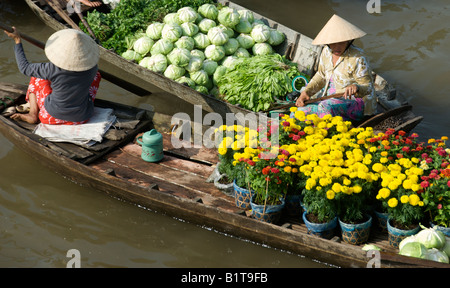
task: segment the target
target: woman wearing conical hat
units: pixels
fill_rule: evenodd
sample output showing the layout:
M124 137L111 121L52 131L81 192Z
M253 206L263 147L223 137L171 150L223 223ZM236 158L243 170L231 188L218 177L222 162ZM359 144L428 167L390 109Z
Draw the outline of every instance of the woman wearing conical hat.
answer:
M19 71L23 74L31 77L26 97L30 107L29 113L25 114L18 113L11 115L12 119L24 121L30 123L59 124L71 125L84 123L93 115L94 109L93 103L98 89L101 78L97 64L99 60L99 49L94 40L82 32L72 29L63 29L50 36L45 45L45 53L50 62L44 63L29 63L25 55L21 42L20 35L13 26L14 33L4 32L16 42L14 48Z
M317 36L312 43L315 45L325 45L320 56L318 71L312 78L310 82L302 92L296 102L296 107L307 114L314 113L321 117L327 114L335 116L342 116L345 120L354 121L361 121L366 116L374 115L376 111L376 102L373 85L373 81L368 62L361 49L356 47L352 44L354 40L367 34L337 15L333 15ZM344 93L344 96L340 98L332 98L311 104L305 106L304 101L308 100L319 91L318 97L340 93Z

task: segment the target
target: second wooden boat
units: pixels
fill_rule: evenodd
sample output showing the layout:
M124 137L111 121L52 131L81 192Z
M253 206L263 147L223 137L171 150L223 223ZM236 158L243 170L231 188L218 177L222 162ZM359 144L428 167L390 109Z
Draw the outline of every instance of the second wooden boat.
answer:
M106 140L89 147L83 147L68 143L51 142L33 133L36 125L15 121L0 115L0 132L19 148L55 172L84 186L98 190L117 198L205 227L276 248L342 267L367 267L372 261L372 257L362 250L360 245L352 245L342 242L338 235L329 240L310 235L300 217L291 217L286 215L276 224L267 223L252 218L246 212L236 206L234 198L207 181L218 160L216 148L195 147L190 142L180 148L174 148L170 124L171 116L154 113L141 109L98 99L94 103L100 107L114 109L114 114L124 122L129 121L138 122L135 126L121 129L123 138L118 140ZM378 260L381 267L450 267L450 265L427 260L412 258L398 255L396 250L390 247L387 238L387 234L373 228L368 242L382 248ZM164 159L155 163L145 162L141 157L142 148L136 141L136 136L152 128L156 128L163 135ZM19 104L23 102L27 86L0 82L0 94L9 96Z

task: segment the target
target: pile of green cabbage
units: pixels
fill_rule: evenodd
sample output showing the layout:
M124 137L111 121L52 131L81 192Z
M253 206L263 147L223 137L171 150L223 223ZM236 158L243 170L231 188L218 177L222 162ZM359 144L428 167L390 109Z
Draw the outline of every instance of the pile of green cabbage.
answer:
M170 13L165 16L162 22L151 23L146 30L133 35L133 40L129 42L128 49L121 56L155 72L161 73L171 79L189 86L204 94L218 95L217 80L225 73L227 68L233 68L244 57L251 57L255 55L267 55L275 53L273 47L281 44L286 39L284 34L266 25L261 21L254 18L253 13L247 10L238 10L227 7L219 7L213 4L205 4L196 9L189 7L183 7L175 13Z
M422 230L418 233L416 235L410 236L401 241L399 245L399 254L402 255L424 259L432 260L438 262L449 263L450 251L450 238L445 236L443 233L435 228L427 228L422 226Z

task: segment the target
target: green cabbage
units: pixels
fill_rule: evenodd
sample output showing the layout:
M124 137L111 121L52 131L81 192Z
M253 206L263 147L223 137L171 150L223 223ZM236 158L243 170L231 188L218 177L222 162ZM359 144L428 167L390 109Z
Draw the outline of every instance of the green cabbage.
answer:
M426 247L422 244L418 242L408 242L403 246L401 250L399 250L399 254L402 255L406 256L419 258L424 259L426 258L427 251Z
M187 84L189 87L194 88L195 88L196 85L194 81L188 77L184 76L183 76L179 78L174 81L184 84Z
M255 43L254 39L248 34L244 34L242 33L236 38L239 43L240 47L245 48L243 49L248 49L252 48Z
M412 242L417 242L416 237L415 235L410 235L412 236L409 236L402 240L399 244L399 250L401 250L405 244Z
M227 72L227 68L226 67L221 65L217 67L213 75L213 82L216 86L220 78L221 77Z
M172 24L165 24L163 28L161 33L162 35L162 39L166 39L172 42L174 42L176 41L182 36L183 32L183 31L180 25L174 23Z
M208 91L207 87L206 87L202 85L198 85L193 88L197 91L206 95L208 95Z
M223 46L214 45L210 45L206 47L204 52L207 59L209 59L217 62L218 61L225 57L225 50Z
M207 18L203 18L198 24L198 25L200 32L205 33L206 33L212 28L217 26L215 21L212 20Z
M241 47L236 50L236 52L232 55L239 57L249 57L251 56L247 49L245 49Z
M193 37L195 45L195 48L200 49L204 49L211 44L207 36L208 35L206 35L202 33L199 33L194 36Z
M282 43L285 39L285 35L281 32L275 29L270 29L270 35L268 41L267 41L270 45L275 46L276 46Z
M143 67L148 68L148 63L150 59L150 57L145 57L141 60L140 60L138 64Z
M428 250L426 254L426 259L438 262L447 263L449 263L449 257L444 252L439 250L435 248L432 248Z
M207 33L208 39L209 39L211 44L215 45L219 45L219 46L223 45L227 42L229 38L227 34L219 27L212 27Z
M186 70L191 73L202 69L203 67L203 61L200 57L194 56L193 57L191 52L191 56L189 64L185 67Z
M236 65L240 62L240 58L239 58L236 56L228 56L222 61L222 65L227 68L230 69L234 69Z
M200 70L198 71L197 71L190 73L190 77L197 85L201 85L204 86L208 84L209 78L208 74L204 70Z
M179 26L181 27L183 32L183 36L187 36L191 37L195 35L199 32L199 27L195 24L190 22L186 22L184 23L183 23Z
M133 49L138 53L145 56L145 55L149 53L154 44L154 41L150 38L146 36L145 36L136 40L133 46Z
M193 8L187 6L182 8L177 11L178 19L183 23L190 22L194 23L197 20L198 14Z
M240 17L241 20L245 20L249 22L249 23L253 23L254 21L254 17L253 12L252 12L248 10L238 10L237 12L239 13Z
M252 26L250 22L244 19L240 19L240 22L236 25L234 29L239 33L250 33L252 30Z
M204 17L212 20L216 20L218 15L218 10L216 6L212 4L202 4L198 9L199 14Z
M180 67L184 67L188 65L190 61L191 55L189 50L184 48L174 48L168 55L167 57L171 64L173 64Z
M165 16L164 17L163 22L166 24L177 24L179 25L183 23L179 20L178 15L175 11L174 13L169 13Z
M212 76L217 68L218 67L218 63L217 62L212 60L207 59L203 61L202 70L203 70L209 75L207 76Z
M227 27L234 28L239 22L240 16L238 12L237 13L235 9L228 7L223 7L218 13L217 19L220 24L222 24Z
M416 235L416 240L427 248L434 248L441 249L445 244L445 236L441 231L437 230L434 228L427 228L422 226L422 230Z
M132 61L140 62L141 59L142 61L143 56L135 51L133 50L127 50L120 55L127 60Z
M254 26L250 34L254 41L258 43L262 43L268 41L270 37L270 29L267 25L259 24Z
M159 40L161 37L161 33L163 28L165 24L164 23L156 22L151 24L147 27L146 34L148 37L154 40Z
M239 47L239 41L234 38L229 38L228 40L223 46L225 50L226 55L231 55L235 53Z
M201 59L202 61L206 59L206 56L205 58L204 52L198 49L193 49L192 51L191 49L191 53L190 51L192 57L197 57Z
M166 55L171 52L174 46L172 42L166 39L161 39L157 41L156 41L151 50L151 54L153 55L162 54Z
M442 247L442 252L443 250L446 254L446 255L450 257L450 238L446 236L445 238L445 242L446 242L443 248Z
M256 43L252 48L253 55L268 55L273 53L273 51L272 46L271 46L267 43Z
M164 76L165 76L173 80L175 80L181 77L185 74L186 70L184 68L176 66L177 65L171 64L166 68L166 69L164 72Z
M228 38L230 38L234 37L235 32L232 28L224 26L223 24L220 24L216 26L219 27L228 35Z
M184 48L189 50L190 51L194 49L195 42L194 42L193 38L192 38L188 36L183 36L177 40L174 44L175 47L180 48Z
M157 54L150 57L147 68L155 72L163 73L167 67L168 63L168 61L165 55L161 54Z

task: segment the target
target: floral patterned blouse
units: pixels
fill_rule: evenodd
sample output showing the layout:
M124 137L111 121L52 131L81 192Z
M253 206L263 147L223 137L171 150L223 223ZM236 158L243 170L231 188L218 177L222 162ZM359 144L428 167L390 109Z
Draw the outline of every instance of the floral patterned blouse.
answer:
M344 92L344 88L352 84L356 84L359 88L357 97L363 97L364 103L364 115L373 115L376 111L376 99L373 84L373 80L368 62L363 54L362 49L351 45L338 60L334 66L332 60L332 51L328 46L324 46L320 58L318 71L312 78L310 82L305 89L308 95L312 96L324 88L328 95L335 93L339 93ZM332 84L330 86L330 79Z

